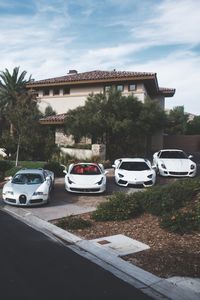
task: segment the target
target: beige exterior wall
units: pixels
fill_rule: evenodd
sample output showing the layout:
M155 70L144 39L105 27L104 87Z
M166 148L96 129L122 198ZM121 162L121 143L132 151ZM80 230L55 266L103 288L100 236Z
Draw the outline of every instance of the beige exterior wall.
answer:
M102 160L105 160L106 156L106 146L103 144L93 144L91 150L85 149L66 148L62 147L60 148L61 152L61 154L64 158L66 155L70 155L71 157L75 157L78 159L92 159L92 157L98 157Z
M55 110L57 114L65 113L70 109L74 109L79 106L83 106L89 94L94 93L94 94L102 92L103 94L105 84L103 85L87 87L83 87L79 86L75 87L70 87L70 94L64 95L63 94L63 88L60 88L60 92L59 95L53 95L53 88L49 88L49 95L47 96L43 96L43 89L39 90L38 95L39 103L39 107L42 112L44 112L46 107L49 105ZM128 88L128 84L124 84L124 90L122 94L126 96L133 94L136 98L137 96L138 100L144 102L144 100L147 95L146 88L145 90L144 84L138 82L136 91L129 91ZM114 86L117 84L122 84L119 82L112 86Z
M39 107L42 112L44 112L46 107L50 105L56 112L58 114L66 113L69 109L74 109L78 107L79 106L83 106L85 102L86 96L75 96L77 97L69 96L55 96L53 97L44 97L40 99Z

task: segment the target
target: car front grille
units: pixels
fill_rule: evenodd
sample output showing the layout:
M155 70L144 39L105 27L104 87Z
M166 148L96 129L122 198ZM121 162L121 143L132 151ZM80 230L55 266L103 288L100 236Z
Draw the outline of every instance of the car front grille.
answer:
M100 190L100 188L70 188L71 191L82 192L87 192L85 193L90 192L99 192Z
M152 185L153 184L152 180L150 180L143 183L146 185Z
M131 188L143 188L143 184L128 184L128 187Z
M43 201L43 199L33 199L29 201L29 202L33 204L34 203L42 203Z
M12 203L16 203L16 200L11 198L6 198L6 201Z
M170 175L174 175L177 176L175 175L179 176L177 175L184 176L188 175L188 172L169 172Z
M19 200L20 204L26 204L27 199L26 195L23 195L23 194L19 196Z

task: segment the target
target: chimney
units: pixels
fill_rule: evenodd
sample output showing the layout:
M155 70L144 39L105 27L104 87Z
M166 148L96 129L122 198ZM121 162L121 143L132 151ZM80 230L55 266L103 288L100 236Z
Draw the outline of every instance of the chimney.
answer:
M68 74L73 75L78 73L77 70L69 70Z

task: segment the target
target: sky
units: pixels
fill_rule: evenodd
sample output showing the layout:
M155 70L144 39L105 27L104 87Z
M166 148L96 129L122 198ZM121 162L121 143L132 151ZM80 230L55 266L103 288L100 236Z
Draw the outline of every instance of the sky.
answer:
M4 71L6 67L11 73L14 67L19 66L21 71L25 70L36 80L66 75L70 69L74 69L81 73L93 70L107 70L149 72L157 73L158 82L160 87L175 88L176 92L174 97L166 99L166 108L171 109L177 106L184 106L185 112L200 115L200 4L200 0L84 0L0 0L0 70Z

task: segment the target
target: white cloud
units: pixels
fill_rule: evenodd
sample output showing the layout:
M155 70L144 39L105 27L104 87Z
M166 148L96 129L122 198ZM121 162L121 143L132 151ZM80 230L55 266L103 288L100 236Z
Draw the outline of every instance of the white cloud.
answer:
M134 70L139 71L144 70L152 72L156 71L159 84L160 87L175 88L176 92L173 98L166 98L166 107L171 108L176 106L180 106L184 105L185 111L196 114L200 114L199 98L200 98L199 86L200 70L200 56L195 55L191 52L175 52L177 53L171 54L167 57L157 60L152 61L147 63L135 65L130 65L129 67L130 71L134 66Z
M160 2L162 3L154 7L154 16L141 23L137 28L132 29L132 31L138 38L149 41L150 40L155 42L155 44L179 44L183 43L196 44L200 42L199 28L200 20L200 2L195 0L182 0L180 1L167 0Z

